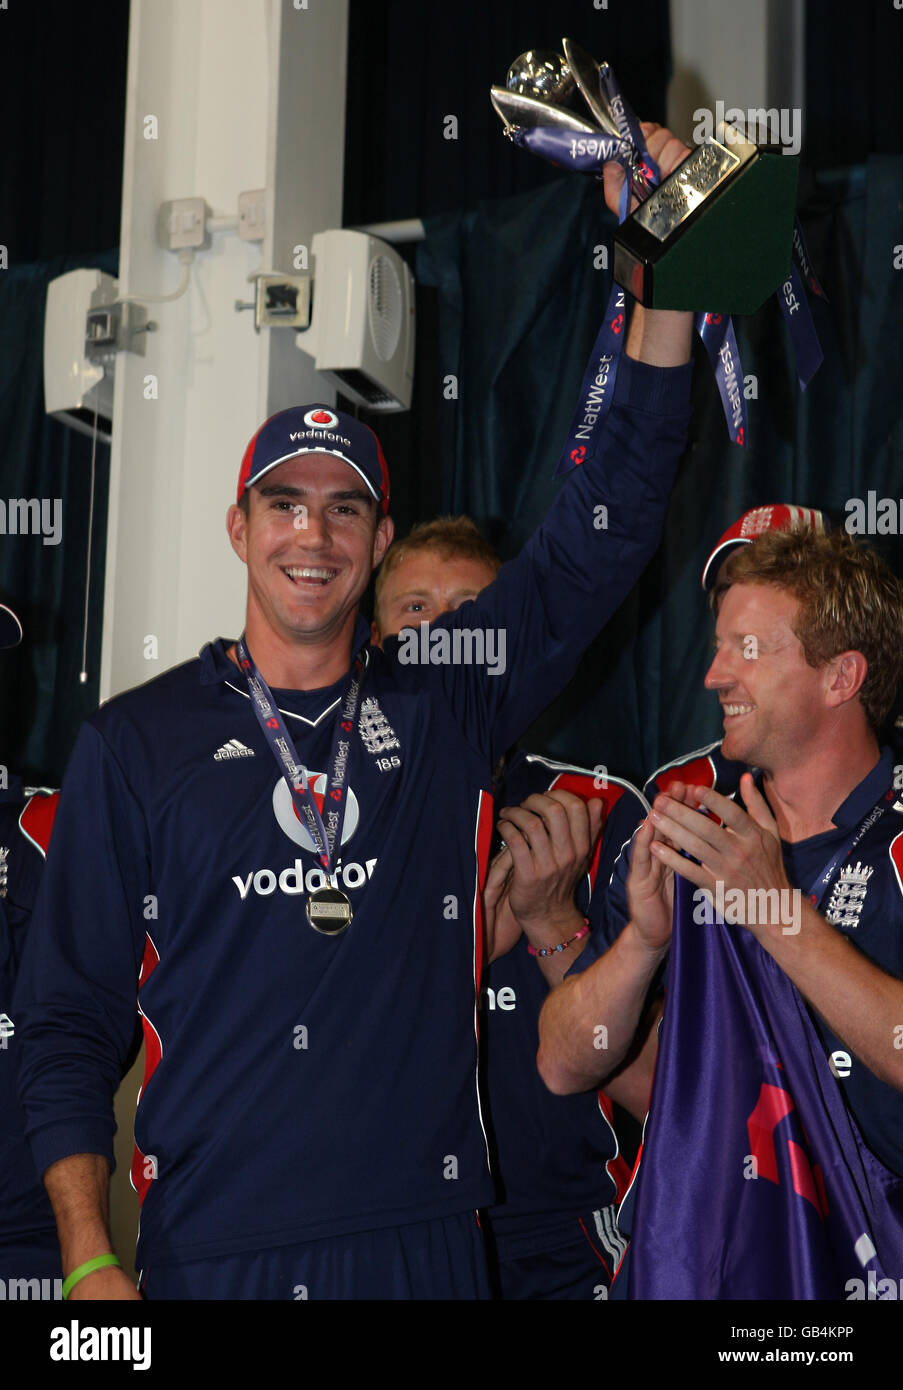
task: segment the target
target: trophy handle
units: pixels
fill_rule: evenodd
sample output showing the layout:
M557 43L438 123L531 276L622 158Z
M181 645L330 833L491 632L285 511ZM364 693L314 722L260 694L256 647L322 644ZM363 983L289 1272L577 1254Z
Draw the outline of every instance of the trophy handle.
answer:
M493 86L490 90L492 105L508 130L511 127L553 127L577 134L596 136L600 134L599 128L569 111L539 99L512 92L500 86Z
M620 139L622 132L604 97L600 80L601 65L584 49L565 37L562 42L566 63L586 104L594 118L605 133ZM632 168L632 181L641 201L651 193L655 185L648 179L638 160Z

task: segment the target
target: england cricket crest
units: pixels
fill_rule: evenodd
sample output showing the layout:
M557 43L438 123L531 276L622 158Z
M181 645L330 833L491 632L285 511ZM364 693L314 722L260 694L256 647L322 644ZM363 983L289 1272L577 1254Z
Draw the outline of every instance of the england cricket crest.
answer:
M867 891L868 883L874 871L873 867L864 866L858 860L855 866L845 866L841 871L826 910L826 917L834 925L841 928L854 928L858 926Z
M373 697L367 697L362 701L358 727L362 741L367 752L373 754L378 754L401 747L399 741L380 708L378 701Z

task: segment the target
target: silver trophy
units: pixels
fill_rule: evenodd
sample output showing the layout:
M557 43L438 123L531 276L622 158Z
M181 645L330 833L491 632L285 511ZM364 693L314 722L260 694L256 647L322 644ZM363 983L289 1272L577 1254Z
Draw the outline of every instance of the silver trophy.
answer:
M575 82L564 57L554 51L542 50L528 50L513 62L509 70L505 85L508 91L521 95L532 96L547 102L564 101L573 93Z
M563 39L564 56L553 51L529 50L518 57L510 67L504 87L491 87L492 104L503 122L506 132L519 127L553 126L569 132L592 136L604 135L618 140L622 132L603 92L600 80L601 65L579 46L568 39ZM637 158L632 169L632 177L639 193L646 196L653 188ZM563 105L576 90L593 120Z
M715 304L722 313L752 313L788 278L799 162L776 145L752 142L740 130L723 124L656 187L630 132L637 130L609 66L596 60L572 40L562 40L563 54L532 50L517 58L508 73L507 86L491 88L491 100L509 137L561 167L576 167L598 175L605 157L593 140L618 141L613 157L623 164L640 205L620 223L615 235L613 278L646 307L698 311L703 304ZM529 133L543 127L557 130L540 140Z

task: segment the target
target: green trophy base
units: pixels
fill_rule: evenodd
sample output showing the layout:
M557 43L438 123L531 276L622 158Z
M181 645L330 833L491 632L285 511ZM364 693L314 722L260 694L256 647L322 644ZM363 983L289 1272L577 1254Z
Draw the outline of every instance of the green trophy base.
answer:
M700 147L619 227L615 237L613 278L647 308L700 312L705 309L726 314L752 314L789 277L798 180L798 159L768 147L752 145L733 134L723 145L713 140Z

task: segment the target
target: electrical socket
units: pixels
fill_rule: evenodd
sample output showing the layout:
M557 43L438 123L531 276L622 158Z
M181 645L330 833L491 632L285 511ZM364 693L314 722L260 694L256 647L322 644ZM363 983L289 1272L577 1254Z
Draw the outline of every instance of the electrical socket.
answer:
M146 337L149 327L146 308L135 303L106 302L103 288L92 293L91 306L86 313L84 356L90 362L103 365L115 363L116 352L128 351L144 357L146 350Z
M194 197L167 201L160 205L158 225L158 237L160 245L171 252L186 249L208 249L212 243L207 228L208 209L204 198Z
M256 304L255 321L256 327L287 327L299 330L307 329L310 323L311 279L310 274L300 276L271 274L258 276L256 280Z
M241 192L238 199L238 233L240 238L249 241L263 241L265 233L265 209L266 189Z

